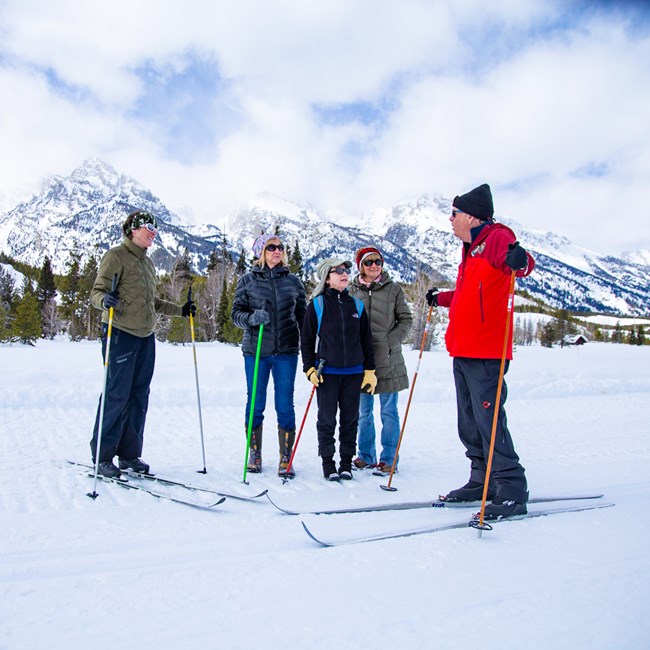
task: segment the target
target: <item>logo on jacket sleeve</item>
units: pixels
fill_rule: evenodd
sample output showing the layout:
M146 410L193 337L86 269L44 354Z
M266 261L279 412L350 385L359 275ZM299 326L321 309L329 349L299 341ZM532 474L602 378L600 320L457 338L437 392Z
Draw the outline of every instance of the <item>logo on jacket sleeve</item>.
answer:
M486 245L485 241L478 246L471 252L471 256L476 256L482 254L485 249Z

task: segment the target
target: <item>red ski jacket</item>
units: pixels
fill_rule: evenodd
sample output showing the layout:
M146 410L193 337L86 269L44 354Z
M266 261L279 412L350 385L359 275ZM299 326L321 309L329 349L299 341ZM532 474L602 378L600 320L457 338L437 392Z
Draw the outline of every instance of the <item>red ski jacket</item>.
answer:
M500 359L503 352L504 336L510 280L512 271L505 263L508 245L517 241L514 232L503 224L487 223L470 244L464 244L462 259L458 272L455 290L438 293L438 305L450 308L449 323L445 338L450 356L489 359ZM527 277L532 271L536 262L528 253L528 263L527 268L516 272L516 277ZM506 359L512 360L512 345L513 319L511 319Z

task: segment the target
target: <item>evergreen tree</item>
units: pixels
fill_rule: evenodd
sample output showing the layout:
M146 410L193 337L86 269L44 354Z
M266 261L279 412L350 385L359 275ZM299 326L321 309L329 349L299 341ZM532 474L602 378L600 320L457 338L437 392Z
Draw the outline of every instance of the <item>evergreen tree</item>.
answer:
M43 262L39 275L36 292L37 299L40 307L43 309L50 299L54 298L57 292L54 275L52 269L50 258L46 256Z
M627 343L631 345L636 345L637 343L635 327L634 329L633 325L628 333L627 339Z
M235 270L235 274L238 278L242 276L247 272L247 268L246 255L245 251L242 247L236 266Z
M554 319L549 321L539 328L539 335L540 344L545 347L552 347L554 343L558 340L557 331L558 333L558 321Z
M71 252L69 259L66 265L66 272L61 281L61 313L66 325L69 337L74 341L80 340L83 334L84 329L80 316L79 291L81 279L81 272L80 265L81 255L76 245Z
M17 298L15 290L15 282L13 276L7 271L4 268L0 267L0 302L4 304L5 308L9 311Z
M9 310L1 300L0 303L0 343L6 342L10 340L11 336L11 330L10 323Z
M289 265L290 271L298 277L304 282L304 276L303 261L301 253L299 246L298 240L296 240L295 245L291 253L289 257Z
M645 337L645 333L643 325L639 325L637 329L636 344L639 345L644 345L646 344Z
M622 343L623 339L623 332L621 326L619 322L617 322L611 337L611 342L614 343Z
M11 333L11 341L19 341L25 344L33 345L36 340L42 336L40 309L36 295L29 284L29 288L25 287L23 296L16 308L16 317L12 324Z

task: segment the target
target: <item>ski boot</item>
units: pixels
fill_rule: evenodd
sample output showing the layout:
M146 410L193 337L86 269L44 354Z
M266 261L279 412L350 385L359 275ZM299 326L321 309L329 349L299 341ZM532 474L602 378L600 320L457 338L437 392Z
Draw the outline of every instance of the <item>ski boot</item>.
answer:
M279 426L278 427L278 437L280 453L280 459L278 469L278 476L282 478L295 478L295 472L293 466L287 471L295 440L295 429L286 430Z
M469 482L460 488L451 491L445 496L441 496L439 500L451 503L455 503L477 501L481 501L483 497L484 484L471 480ZM490 484L487 497L490 501L495 495L495 487Z
M261 454L262 444L262 423L252 430L250 443L249 458L247 466L247 471L253 473L261 473L262 469L262 458Z

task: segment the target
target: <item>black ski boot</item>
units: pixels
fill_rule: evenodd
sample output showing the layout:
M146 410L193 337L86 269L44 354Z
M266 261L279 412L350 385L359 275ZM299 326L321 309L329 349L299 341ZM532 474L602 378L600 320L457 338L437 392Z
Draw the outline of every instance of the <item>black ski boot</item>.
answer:
M105 461L99 463L98 468L98 474L107 478L118 479L120 478L122 474L120 470L114 465L112 461Z
M129 469L135 472L143 474L150 474L150 466L139 458L119 458L119 467L121 470L125 470Z
M462 487L451 491L445 496L441 497L442 501L453 503L477 501L481 501L483 497L484 484L471 480ZM494 496L494 488L490 485L487 496L488 500L492 499Z
M278 469L278 476L285 478L295 478L295 473L293 463L288 473L287 472L295 440L295 429L286 430L279 426L278 427L278 436L280 455L280 459Z
M247 471L253 473L261 473L262 469L262 458L261 454L262 444L262 423L252 430Z
M492 502L486 505L484 513L484 520L496 520L521 515L527 514L527 508L526 503L522 503L512 500L497 496L492 499Z
M329 481L340 481L340 476L336 470L336 466L334 462L333 457L323 457L322 460L323 474L325 479Z
M341 460L338 473L341 480L352 480L353 476L352 473L352 456L343 456Z

